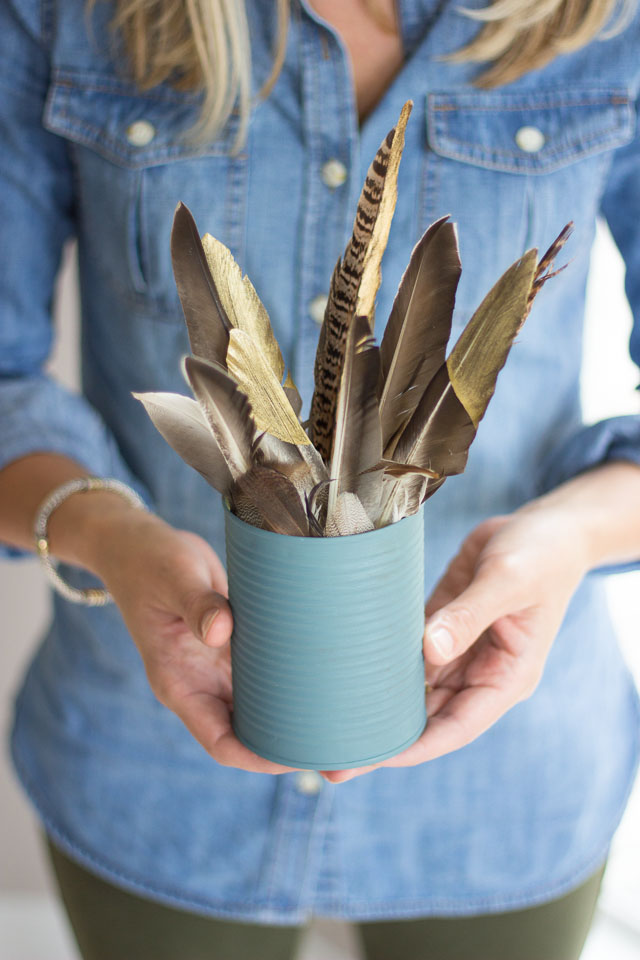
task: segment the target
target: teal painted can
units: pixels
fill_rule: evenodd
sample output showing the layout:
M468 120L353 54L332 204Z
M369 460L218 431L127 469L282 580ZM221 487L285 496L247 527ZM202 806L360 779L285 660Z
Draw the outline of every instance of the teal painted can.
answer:
M226 543L229 598L234 618L231 652L234 705L232 725L237 738L259 756L288 766L311 769L341 769L375 763L399 753L418 739L426 724L424 656L422 642L424 623L424 566L423 507L418 513L380 529L352 536L324 538L286 536L255 528L225 509Z

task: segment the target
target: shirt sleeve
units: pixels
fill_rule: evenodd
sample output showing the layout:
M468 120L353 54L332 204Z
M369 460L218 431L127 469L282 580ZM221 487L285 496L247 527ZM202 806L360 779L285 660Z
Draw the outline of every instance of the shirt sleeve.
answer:
M21 0L15 5L7 0L0 4L0 265L0 469L13 460L33 452L56 452L74 459L95 475L116 477L131 485L149 503L149 494L124 463L114 438L95 409L81 396L63 387L45 372L53 340L51 311L54 287L65 241L74 234L74 181L66 141L44 129L42 120L49 79L49 58L43 28L47 25L37 0ZM0 542L0 556L23 556L28 552Z
M633 324L629 344L631 358L640 368L640 132L637 121L639 103L635 102L636 134L631 142L615 151L600 208L625 263L625 290L633 317ZM609 418L582 427L549 450L541 465L538 494L542 494L588 469L610 461L627 461L640 465L640 413ZM614 573L640 569L640 557L634 562L601 566L594 573Z

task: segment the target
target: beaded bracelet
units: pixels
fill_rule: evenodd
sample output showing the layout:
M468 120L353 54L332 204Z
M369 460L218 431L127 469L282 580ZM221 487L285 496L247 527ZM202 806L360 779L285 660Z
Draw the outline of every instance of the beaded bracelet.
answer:
M73 493L94 490L107 490L118 493L134 507L147 510L145 503L137 493L123 482L115 479L91 476L67 481L54 489L40 505L36 514L34 529L36 551L42 562L47 576L57 591L69 601L92 606L102 606L114 600L105 588L78 589L65 582L57 571L57 562L49 555L48 522L52 511Z

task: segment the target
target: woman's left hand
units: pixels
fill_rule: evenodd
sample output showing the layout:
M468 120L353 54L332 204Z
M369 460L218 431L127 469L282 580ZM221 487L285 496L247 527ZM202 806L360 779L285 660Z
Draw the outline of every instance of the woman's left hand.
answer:
M424 645L426 678L431 690L427 693L427 726L418 740L402 752L378 764L337 771L321 771L327 781L342 782L381 766L414 766L448 753L473 741L517 703L529 697L539 684L548 654L575 589L590 566L588 547L572 514L542 500L532 502L510 515L488 518L469 534L437 585L426 606Z

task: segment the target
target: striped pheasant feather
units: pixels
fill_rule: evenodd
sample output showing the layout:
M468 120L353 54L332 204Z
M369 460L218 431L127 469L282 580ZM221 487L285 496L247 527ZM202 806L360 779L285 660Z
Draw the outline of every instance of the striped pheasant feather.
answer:
M314 370L314 392L312 397L309 421L309 431L312 442L327 464L330 459L334 432L336 403L343 361L347 331L354 315L365 263L384 199L386 175L390 172L396 180L398 160L398 144L402 144L410 107L405 106L398 123L388 134L380 146L368 170L357 207L352 234L342 258L339 258L332 275L328 301L317 347ZM380 239L386 244L387 227ZM395 203L395 181L391 192ZM390 218L393 212L392 208L386 215Z

